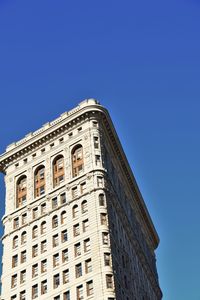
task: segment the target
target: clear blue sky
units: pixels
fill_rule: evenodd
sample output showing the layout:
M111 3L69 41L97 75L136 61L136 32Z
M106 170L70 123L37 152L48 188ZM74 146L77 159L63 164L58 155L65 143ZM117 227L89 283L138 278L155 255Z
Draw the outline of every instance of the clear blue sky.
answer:
M30 131L34 131L46 122L56 118L59 114L76 106L81 100L91 97L97 98L109 110L124 148L161 240L157 253L157 265L164 300L200 300L200 294L200 163L200 137L200 2L196 0L168 0L92 1L36 0L32 1L22 0L0 0L0 153L4 151L6 145L21 138ZM1 216L4 210L4 183L1 175L0 188Z

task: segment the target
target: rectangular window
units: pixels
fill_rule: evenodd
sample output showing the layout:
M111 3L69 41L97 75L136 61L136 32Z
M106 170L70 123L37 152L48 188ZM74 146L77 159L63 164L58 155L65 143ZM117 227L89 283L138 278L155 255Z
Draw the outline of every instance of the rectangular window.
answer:
M45 280L41 282L41 295L48 293L47 292L47 280Z
M86 191L86 183L85 182L81 184L80 187L81 194L85 193Z
M81 300L84 299L83 296L83 285L81 285L76 288L77 294L77 300Z
M68 237L67 230L65 230L61 232L61 239L62 243L67 241L68 239Z
M59 180L59 184L60 183L64 181L64 175L60 175L57 179L58 182Z
M93 281L92 280L87 282L86 281L86 286L87 296L89 296L93 295Z
M21 263L27 262L26 261L26 251L22 251L21 254Z
M57 198L58 197L52 199L52 209L54 209L58 207L58 202Z
M95 155L95 164L98 166L100 166L101 162L101 158L100 155Z
M38 254L38 245L37 244L33 246L32 247L32 257L36 257Z
M53 247L54 247L58 246L59 242L59 238L57 233L56 235L53 236Z
M59 158L58 158L55 163L55 167L54 165L55 169L55 172L58 173L59 171L63 171L64 165L63 161L63 157Z
M34 264L32 267L32 276L33 278L38 276L38 264Z
M65 270L63 272L63 284L65 284L69 282L69 269Z
M61 205L66 203L66 195L67 194L63 193L60 195L60 199Z
M11 279L11 288L13 288L17 286L17 274L16 274L12 276Z
M26 196L22 196L22 205L25 205L27 201Z
M74 251L75 257L82 255L81 254L81 245L82 244L78 243L74 245Z
M99 187L103 187L103 177L99 176L97 176L97 186Z
M41 262L41 273L45 273L47 270L47 259L46 259L42 261Z
M94 139L94 147L95 149L99 149L99 138L95 136Z
M41 253L43 253L47 251L47 240L45 240L41 242Z
M100 194L99 197L99 205L101 206L105 206L105 199L104 194Z
M85 240L84 241L84 252L89 252L91 250L90 245L90 239L89 238Z
M32 287L32 299L34 299L38 297L38 285L37 284L33 286Z
M45 187L43 186L42 185L39 189L39 194L41 195L45 194Z
M76 198L78 195L78 191L77 187L73 187L75 188L72 188L72 198Z
M12 297L11 295L11 300L16 300L17 299L17 295L13 295ZM21 300L21 298L19 299Z
M87 232L89 228L89 220L87 219L83 221L82 224L83 228L83 232Z
M20 300L26 300L26 291L25 290L21 292L20 293ZM15 299L15 298L14 297L14 299Z
M82 275L82 264L80 263L75 266L75 270L76 278L83 276Z
M68 291L64 293L63 296L63 300L70 300L70 291Z
M36 219L38 216L38 208L34 208L33 211L32 215L33 219Z
M60 300L60 296L58 296L60 295L56 296L55 295L54 300Z
M101 213L100 215L101 225L107 225L107 214L105 213Z
M42 205L41 203L41 215L44 215L45 214L47 209L46 204L47 203L43 203Z
M80 228L79 224L77 224L73 226L74 237L78 236L79 234L80 236Z
M109 243L109 236L107 232L103 232L102 235L102 241L104 245L108 245Z
M110 253L104 253L104 260L105 266L110 266L111 262L110 255Z
M107 288L109 288L113 289L113 279L111 274L107 274L106 277L106 284Z
M25 283L26 279L26 270L24 270L20 272L20 281L21 285L23 283Z
M22 225L26 224L27 222L27 213L24 213L22 216Z
M68 249L66 249L62 251L62 262L64 263L68 261Z
M18 264L18 255L14 255L12 258L12 267L16 267Z
M72 172L73 177L75 177L81 175L83 172L83 166L84 168L83 159L83 149L81 146L77 148L76 149L73 153L72 162L72 170L73 168Z
M13 222L13 228L15 229L19 228L19 218L18 217L14 219Z
M55 267L59 265L59 253L57 253L53 255L53 266Z
M54 289L58 287L60 284L60 276L61 275L57 274L53 276Z
M92 272L92 263L91 259L89 259L85 261L85 273L89 273Z

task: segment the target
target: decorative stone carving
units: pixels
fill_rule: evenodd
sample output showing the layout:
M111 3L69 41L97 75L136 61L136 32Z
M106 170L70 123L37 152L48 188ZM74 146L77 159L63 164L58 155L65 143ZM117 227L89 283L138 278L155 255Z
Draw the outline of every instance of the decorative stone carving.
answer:
M70 187L68 183L66 186L66 190L69 191L70 189Z
M89 172L86 176L87 180L89 180L93 177L92 176Z

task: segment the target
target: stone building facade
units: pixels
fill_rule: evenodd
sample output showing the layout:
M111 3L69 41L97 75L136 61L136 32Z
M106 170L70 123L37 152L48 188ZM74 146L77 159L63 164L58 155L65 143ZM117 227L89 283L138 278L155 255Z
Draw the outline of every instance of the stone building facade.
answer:
M95 99L89 99L80 103L75 109L64 113L57 119L44 125L38 130L25 136L25 138L8 146L5 153L0 156L0 171L5 174L6 197L5 202L5 214L3 218L4 234L2 238L3 248L2 292L0 297L5 300L29 300L33 299L72 300L160 300L162 295L159 285L154 251L158 245L159 239L124 153L108 112Z

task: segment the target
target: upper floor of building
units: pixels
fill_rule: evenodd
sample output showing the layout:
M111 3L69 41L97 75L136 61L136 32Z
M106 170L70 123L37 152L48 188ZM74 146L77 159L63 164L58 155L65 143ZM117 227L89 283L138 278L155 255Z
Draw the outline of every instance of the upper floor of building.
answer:
M0 156L0 171L5 174L6 194L6 216L31 201L36 201L48 191L48 193L58 188L64 184L70 184L74 181L78 180L82 176L88 174L94 170L101 169L107 177L107 183L109 190L115 189L118 193L121 200L122 210L128 215L130 210L134 211L136 217L141 225L143 231L153 250L158 246L159 239L127 160L116 132L110 117L108 111L103 107L94 99L89 99L80 103L75 109L64 113L57 119L44 125L37 131L29 134L23 139L8 146L5 153Z

